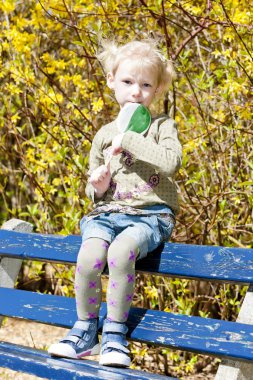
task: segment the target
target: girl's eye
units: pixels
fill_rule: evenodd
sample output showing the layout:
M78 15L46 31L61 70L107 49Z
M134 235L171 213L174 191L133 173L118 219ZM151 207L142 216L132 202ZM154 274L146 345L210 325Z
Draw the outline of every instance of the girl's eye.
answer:
M151 84L147 83L144 83L143 86L147 88L152 87Z
M132 84L131 83L131 81L129 80L123 80L124 83L128 85Z

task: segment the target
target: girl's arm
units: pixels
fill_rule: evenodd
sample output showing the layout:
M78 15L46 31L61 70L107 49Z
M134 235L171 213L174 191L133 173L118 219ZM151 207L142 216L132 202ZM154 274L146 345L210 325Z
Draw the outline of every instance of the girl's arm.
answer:
M173 177L181 166L182 158L182 148L178 138L178 133L175 121L171 119L166 119L159 127L159 131L155 141L148 136L146 137L131 131L126 132L122 138L121 145L122 149L130 152L137 159L145 162L149 164L160 173L169 177Z

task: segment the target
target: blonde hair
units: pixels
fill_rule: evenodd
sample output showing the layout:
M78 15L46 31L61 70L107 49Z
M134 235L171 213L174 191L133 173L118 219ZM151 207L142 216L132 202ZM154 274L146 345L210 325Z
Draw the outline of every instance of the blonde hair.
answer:
M172 62L166 59L157 47L157 43L153 40L145 40L139 41L135 40L120 46L113 41L102 41L102 51L96 56L101 63L106 73L112 72L114 76L119 65L123 60L130 59L135 59L140 62L140 65L148 67L152 70L156 71L157 74L158 86L163 90L170 85L176 76Z

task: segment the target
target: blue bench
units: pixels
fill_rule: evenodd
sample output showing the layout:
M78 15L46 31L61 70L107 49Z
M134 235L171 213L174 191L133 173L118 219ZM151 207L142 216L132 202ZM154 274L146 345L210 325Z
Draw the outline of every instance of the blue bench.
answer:
M234 375L243 373L247 377L237 377L249 380L253 378L253 307L252 289L253 279L253 250L249 249L167 243L160 250L150 253L148 257L137 263L137 271L161 276L250 285L237 322L224 321L208 318L196 317L134 307L131 310L128 323L129 328L128 339L165 347L200 353L221 358L222 362L215 379L230 380L238 379ZM75 265L81 240L80 236L57 236L32 233L32 226L28 223L13 219L5 224L0 231L0 316L0 323L5 316L29 320L60 327L70 328L77 318L74 299L70 298L15 289L14 285L23 260L31 260ZM125 380L130 379L171 379L173 378L129 369L112 368L99 366L97 362L86 360L74 360L51 358L45 351L12 344L8 342L0 342L0 366L54 380L89 379ZM106 313L106 304L102 303L100 315L100 328Z

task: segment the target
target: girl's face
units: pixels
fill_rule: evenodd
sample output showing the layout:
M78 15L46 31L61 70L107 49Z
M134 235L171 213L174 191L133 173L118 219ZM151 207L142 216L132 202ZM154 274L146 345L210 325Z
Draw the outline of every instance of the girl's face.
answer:
M157 73L150 69L146 67L141 67L139 62L133 59L133 60L126 59L120 63L116 72L114 76L110 71L107 76L107 83L110 88L114 90L116 99L120 106L123 107L127 103L138 103L142 104L147 107L150 105L154 98L158 88L157 79Z

